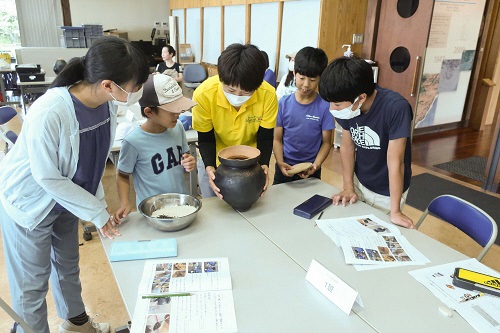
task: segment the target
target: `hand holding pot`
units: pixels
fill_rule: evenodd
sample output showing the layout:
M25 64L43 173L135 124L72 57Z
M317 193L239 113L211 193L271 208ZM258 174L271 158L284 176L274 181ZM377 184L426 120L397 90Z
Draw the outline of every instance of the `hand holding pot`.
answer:
M261 198L264 195L267 190L269 182L269 167L267 165L263 165L261 166L263 170L265 175L266 175L266 181L264 187L260 196Z
M220 190L214 182L216 177L215 174L215 168L211 166L206 167L206 169L209 181L209 184L213 191L216 195L218 197L221 199L223 198L222 193L221 195Z

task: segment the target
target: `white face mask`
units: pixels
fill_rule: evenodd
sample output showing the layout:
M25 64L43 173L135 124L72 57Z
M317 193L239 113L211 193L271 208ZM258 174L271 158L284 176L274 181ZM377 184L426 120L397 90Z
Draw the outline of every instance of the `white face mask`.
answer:
M125 106L130 106L138 102L141 98L143 94L143 87L142 87L136 92L128 92L121 87L117 84L113 82L113 83L123 91L127 93L127 101L125 102L120 101L115 98L110 92L110 94L113 98L115 102L115 104Z
M288 70L290 71L294 71L294 65L295 65L294 61L289 61L288 66Z
M250 99L252 95L244 96L240 96L228 93L227 92L223 90L223 92L227 99L230 104L235 107L239 107L243 105L244 103Z
M362 105L360 102L356 110L352 110L353 105L355 104L358 99L358 97L356 97L353 104L350 106L341 110L330 110L331 114L336 118L341 119L350 119L359 116L361 112L360 109Z

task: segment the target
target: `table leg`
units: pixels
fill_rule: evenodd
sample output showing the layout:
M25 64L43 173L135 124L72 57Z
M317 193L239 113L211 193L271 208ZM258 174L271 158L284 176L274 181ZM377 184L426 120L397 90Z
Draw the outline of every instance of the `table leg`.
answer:
M20 87L20 94L21 94L20 98L23 110L25 115L27 114L26 108L25 93L24 87L22 84Z

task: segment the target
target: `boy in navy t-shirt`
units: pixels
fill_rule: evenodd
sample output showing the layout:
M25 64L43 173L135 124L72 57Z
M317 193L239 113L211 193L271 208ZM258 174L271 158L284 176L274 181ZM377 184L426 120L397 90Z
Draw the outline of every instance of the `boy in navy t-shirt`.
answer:
M276 160L274 184L284 183L312 176L321 179L321 165L329 154L332 143L332 130L334 126L334 119L329 110L329 103L322 99L317 92L321 74L328 64L328 58L324 51L318 48L305 47L295 55L294 74L297 91L280 99L276 126L274 132L273 150ZM313 163L310 168L298 174L294 174L293 166L303 162Z
M396 92L375 86L371 66L361 59L351 58L338 58L328 65L322 75L319 90L322 97L329 102L332 113L343 130L340 148L344 186L343 191L333 196L333 200L336 205L340 202L345 206L348 202L352 204L359 199L390 214L392 223L408 228L414 228L412 220L401 212L410 183L411 173L411 128L413 113L408 101Z

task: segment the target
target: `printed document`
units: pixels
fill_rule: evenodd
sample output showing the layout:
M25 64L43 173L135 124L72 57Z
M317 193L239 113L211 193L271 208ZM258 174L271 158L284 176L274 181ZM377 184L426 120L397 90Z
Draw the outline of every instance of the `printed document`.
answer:
M195 259L149 260L145 262L144 271L139 290L138 298L132 322L132 333L156 332L160 333L213 332L228 333L237 332L237 328L228 258L197 258Z
M366 215L334 219L317 220L316 223L324 233L334 241L337 246L342 247L347 264L353 264L357 271L361 271L407 265L422 265L431 261L413 246L409 242L400 232L396 226L390 223L384 221L372 214Z
M499 273L479 262L475 259L469 259L461 261L454 262L432 267L425 268L408 272L413 277L427 288L438 298L450 308L457 312L475 329L479 332L500 332L500 297L493 296L475 291L460 288L453 285L453 275L456 267L458 267L493 276L499 276Z
M378 218L374 214L358 216L344 218L317 220L316 222L319 228L329 237L333 240L339 248L341 245L341 240L343 237L370 236L376 234L382 235L387 234L399 235L400 233L397 227Z
M401 235L386 234L384 235L372 235L349 237L342 237L341 244L347 264L356 264L371 265L388 264L388 266L415 265L422 265L430 261L414 247L413 247L405 237Z

